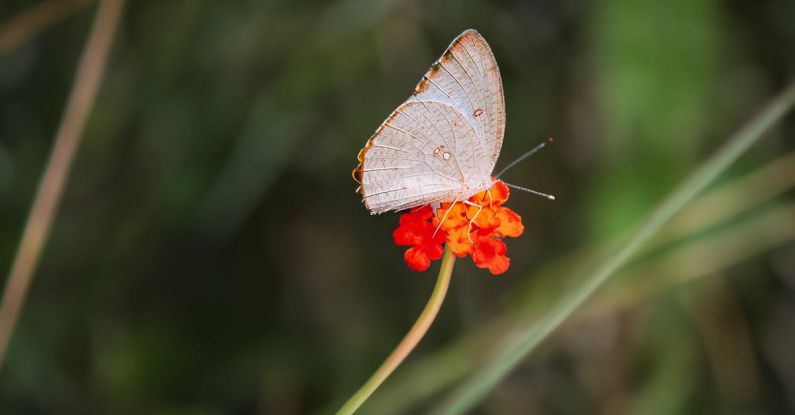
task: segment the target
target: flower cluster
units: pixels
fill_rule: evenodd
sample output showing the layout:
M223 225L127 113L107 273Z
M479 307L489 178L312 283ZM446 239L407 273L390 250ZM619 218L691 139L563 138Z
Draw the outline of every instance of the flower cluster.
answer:
M404 258L409 267L417 271L423 271L429 267L431 261L441 258L443 251L442 244L446 242L453 253L460 258L470 254L476 266L489 270L494 275L501 274L508 269L510 262L506 255L507 249L501 238L516 237L522 234L524 229L520 216L511 210L502 206L509 197L509 188L502 182L497 180L492 188L481 192L471 197L467 202L443 203L435 211L427 205L402 215L398 227L392 235L397 246L412 246L404 253Z

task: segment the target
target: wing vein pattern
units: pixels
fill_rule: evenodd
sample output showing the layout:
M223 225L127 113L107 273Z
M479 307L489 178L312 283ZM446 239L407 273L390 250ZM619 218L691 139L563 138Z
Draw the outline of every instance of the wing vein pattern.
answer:
M412 95L382 123L359 154L360 165L354 172L354 178L359 181L364 203L372 213L406 209L431 203L435 203L470 197L491 174L501 149L505 126L505 111L502 84L496 61L489 46L476 30L467 30L457 37L421 79Z

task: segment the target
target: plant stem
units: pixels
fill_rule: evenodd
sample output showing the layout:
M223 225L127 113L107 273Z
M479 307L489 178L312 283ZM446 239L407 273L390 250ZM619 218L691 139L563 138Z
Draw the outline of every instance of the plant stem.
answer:
M424 336L437 315L446 295L450 283L455 257L450 249L446 245L441 266L433 292L420 316L403 339L377 370L357 392L337 411L337 415L353 414L369 397L390 375L403 361Z
M693 173L660 204L617 251L584 277L580 285L564 295L556 305L534 325L517 329L515 335L507 339L492 357L436 409L435 414L463 414L478 402L533 350L545 338L565 321L635 254L653 236L678 212L709 185L783 117L795 102L795 83L792 83L762 111L729 139L727 143Z
M105 0L100 2L92 28L75 75L75 80L58 129L47 165L40 181L18 249L6 283L0 307L0 368L2 368L9 342L23 305L51 224L65 186L69 171L87 120L93 106L104 72L107 59L112 41L123 7L124 0Z

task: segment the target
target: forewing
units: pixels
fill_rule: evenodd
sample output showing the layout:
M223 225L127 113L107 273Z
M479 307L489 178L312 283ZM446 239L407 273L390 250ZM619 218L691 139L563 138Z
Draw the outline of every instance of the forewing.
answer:
M482 175L488 176L492 173L501 149L505 127L505 112L504 97L501 78L494 55L485 40L477 31L470 29L459 35L425 75L418 85L413 96L409 101L428 102L438 102L448 105L457 110L472 127L478 137L485 158L478 166Z

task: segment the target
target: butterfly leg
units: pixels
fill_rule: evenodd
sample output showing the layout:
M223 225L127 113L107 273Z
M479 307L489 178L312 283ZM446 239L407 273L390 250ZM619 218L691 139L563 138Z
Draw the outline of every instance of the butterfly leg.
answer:
M473 242L471 238L471 232L472 224L476 219L483 208L483 206L472 202L468 200L464 200L463 203L470 206L474 206L478 208L478 210L469 222L468 226L468 230L467 237L469 242Z
M432 239L437 234L438 230L439 230L446 219L449 213L452 208L458 201L458 197L456 197L452 203L445 212L442 218L434 231L432 235Z

